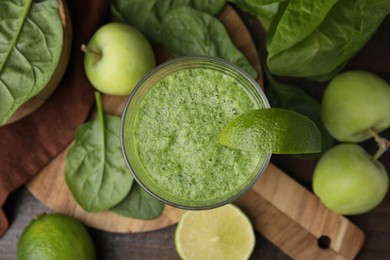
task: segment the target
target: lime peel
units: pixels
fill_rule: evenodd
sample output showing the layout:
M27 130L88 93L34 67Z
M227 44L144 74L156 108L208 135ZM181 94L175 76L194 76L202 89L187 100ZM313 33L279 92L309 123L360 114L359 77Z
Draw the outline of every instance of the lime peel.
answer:
M255 152L281 154L294 154L317 153L321 151L321 134L315 123L305 116L301 114L291 110L276 108L261 108L237 116L224 127L219 138L219 143L225 146L236 149Z
M231 204L208 210L196 211L186 211L183 215L178 224L175 234L175 244L177 252L182 259L249 259L255 245L255 236L252 224L246 215L237 207L232 204Z
M72 217L66 215L55 213L40 213L34 217L24 230L18 242L17 249L17 259L22 260L26 259L30 260L39 259L67 259L88 260L92 260L96 259L95 247L91 238L87 230L84 225Z

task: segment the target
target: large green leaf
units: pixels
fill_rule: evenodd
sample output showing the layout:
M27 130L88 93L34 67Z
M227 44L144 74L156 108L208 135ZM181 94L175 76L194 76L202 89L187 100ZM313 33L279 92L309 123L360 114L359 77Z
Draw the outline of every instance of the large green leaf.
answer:
M133 182L133 178L129 172L122 155L120 144L120 118L115 116L103 115L100 98L100 96L97 100L99 115L97 119L86 123L77 128L75 144L68 152L66 160L65 171L65 180L73 196L80 206L87 211L95 212L109 209L124 199L129 192Z
M190 6L202 11L213 15L217 14L225 4L225 0L133 0L129 1L125 0L112 0L110 8L111 14L114 20L126 23L135 27L141 31L154 44L160 43L161 25L165 16L170 9L176 6Z
M269 43L268 50L271 56L272 55L288 48L301 41L309 35L322 23L329 11L338 0L291 0L285 9L278 23L272 38Z
M172 9L166 16L163 21L161 39L165 47L175 56L200 55L215 56L231 62L240 67L255 79L257 78L257 72L251 65L247 59L235 46L231 40L224 26L219 20L212 16L189 7L181 6Z
M292 0L286 8L281 15L281 19L273 21L272 29L267 37L269 55L268 56L267 64L270 70L274 74L286 76L306 77L321 81L329 80L340 71L355 53L365 45L390 11L390 1L386 0L338 0L328 12L325 17L321 12L321 19L309 17L303 19L299 18L308 16L302 12L307 6L296 6L292 10L291 4L298 1ZM314 0L313 4L322 1ZM288 8L291 11L287 13ZM301 25L306 23L309 25Z
M20 106L40 92L46 86L55 70L61 54L63 43L63 30L58 9L58 0L43 0L39 1L27 0L10 0L6 1L0 1L0 125L6 122Z

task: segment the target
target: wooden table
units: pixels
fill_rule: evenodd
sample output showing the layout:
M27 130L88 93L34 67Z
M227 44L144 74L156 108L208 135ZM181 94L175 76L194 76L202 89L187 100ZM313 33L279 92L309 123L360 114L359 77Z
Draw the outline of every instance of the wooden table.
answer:
M88 228L96 246L98 259L179 259L174 246L174 234L176 225L156 231L133 234L116 234ZM35 215L42 212L51 212L48 208L33 197L25 187L21 187L8 198L4 208L6 214L10 221L10 228L0 241L0 260L16 259L16 253L18 240L24 228ZM347 217L354 223L360 227L366 233L366 241L356 259L390 259L390 193L388 193L384 201L375 209L365 214ZM377 32L368 43L347 65L346 70L357 69L373 72L390 83L390 17L387 17ZM273 156L271 161L307 188L311 189L312 174L316 161L303 161L290 156ZM256 236L257 242L252 257L254 259L288 259L290 258L257 232ZM300 87L320 101L325 85L300 79L286 78L279 79ZM264 48L264 32L259 26L258 22L250 16L239 12L248 27L256 44L260 48ZM376 148L376 143L371 140L361 144L372 154ZM380 158L390 173L390 150ZM390 140L390 128L382 134Z

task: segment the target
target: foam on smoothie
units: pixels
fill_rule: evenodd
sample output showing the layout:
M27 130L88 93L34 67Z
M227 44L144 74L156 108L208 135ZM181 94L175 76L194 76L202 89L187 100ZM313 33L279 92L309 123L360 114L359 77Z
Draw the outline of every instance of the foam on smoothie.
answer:
M179 196L184 199L199 200L208 200L220 197L230 193L243 184L256 168L262 157L253 153L235 150L223 146L218 143L219 134L224 126L234 117L242 113L260 107L249 92L234 78L221 72L210 69L200 68L180 70L169 75L156 83L143 99L136 118L135 135L137 153L144 168L153 181L165 191L175 196Z

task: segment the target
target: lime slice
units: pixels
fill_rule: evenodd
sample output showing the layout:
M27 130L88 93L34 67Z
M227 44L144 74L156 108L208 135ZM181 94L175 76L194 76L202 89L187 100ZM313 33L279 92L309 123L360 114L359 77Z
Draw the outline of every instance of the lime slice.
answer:
M255 110L239 115L226 125L220 134L219 143L226 146L237 149L256 152L261 152L279 154L293 154L316 153L321 151L321 134L315 123L308 118L298 113L291 110L275 108L256 109Z
M253 228L251 222L241 210L231 204L226 205L215 209L200 211L186 211L183 215L177 227L175 235L175 243L177 251L182 259L248 259L252 252L255 244L255 237Z

